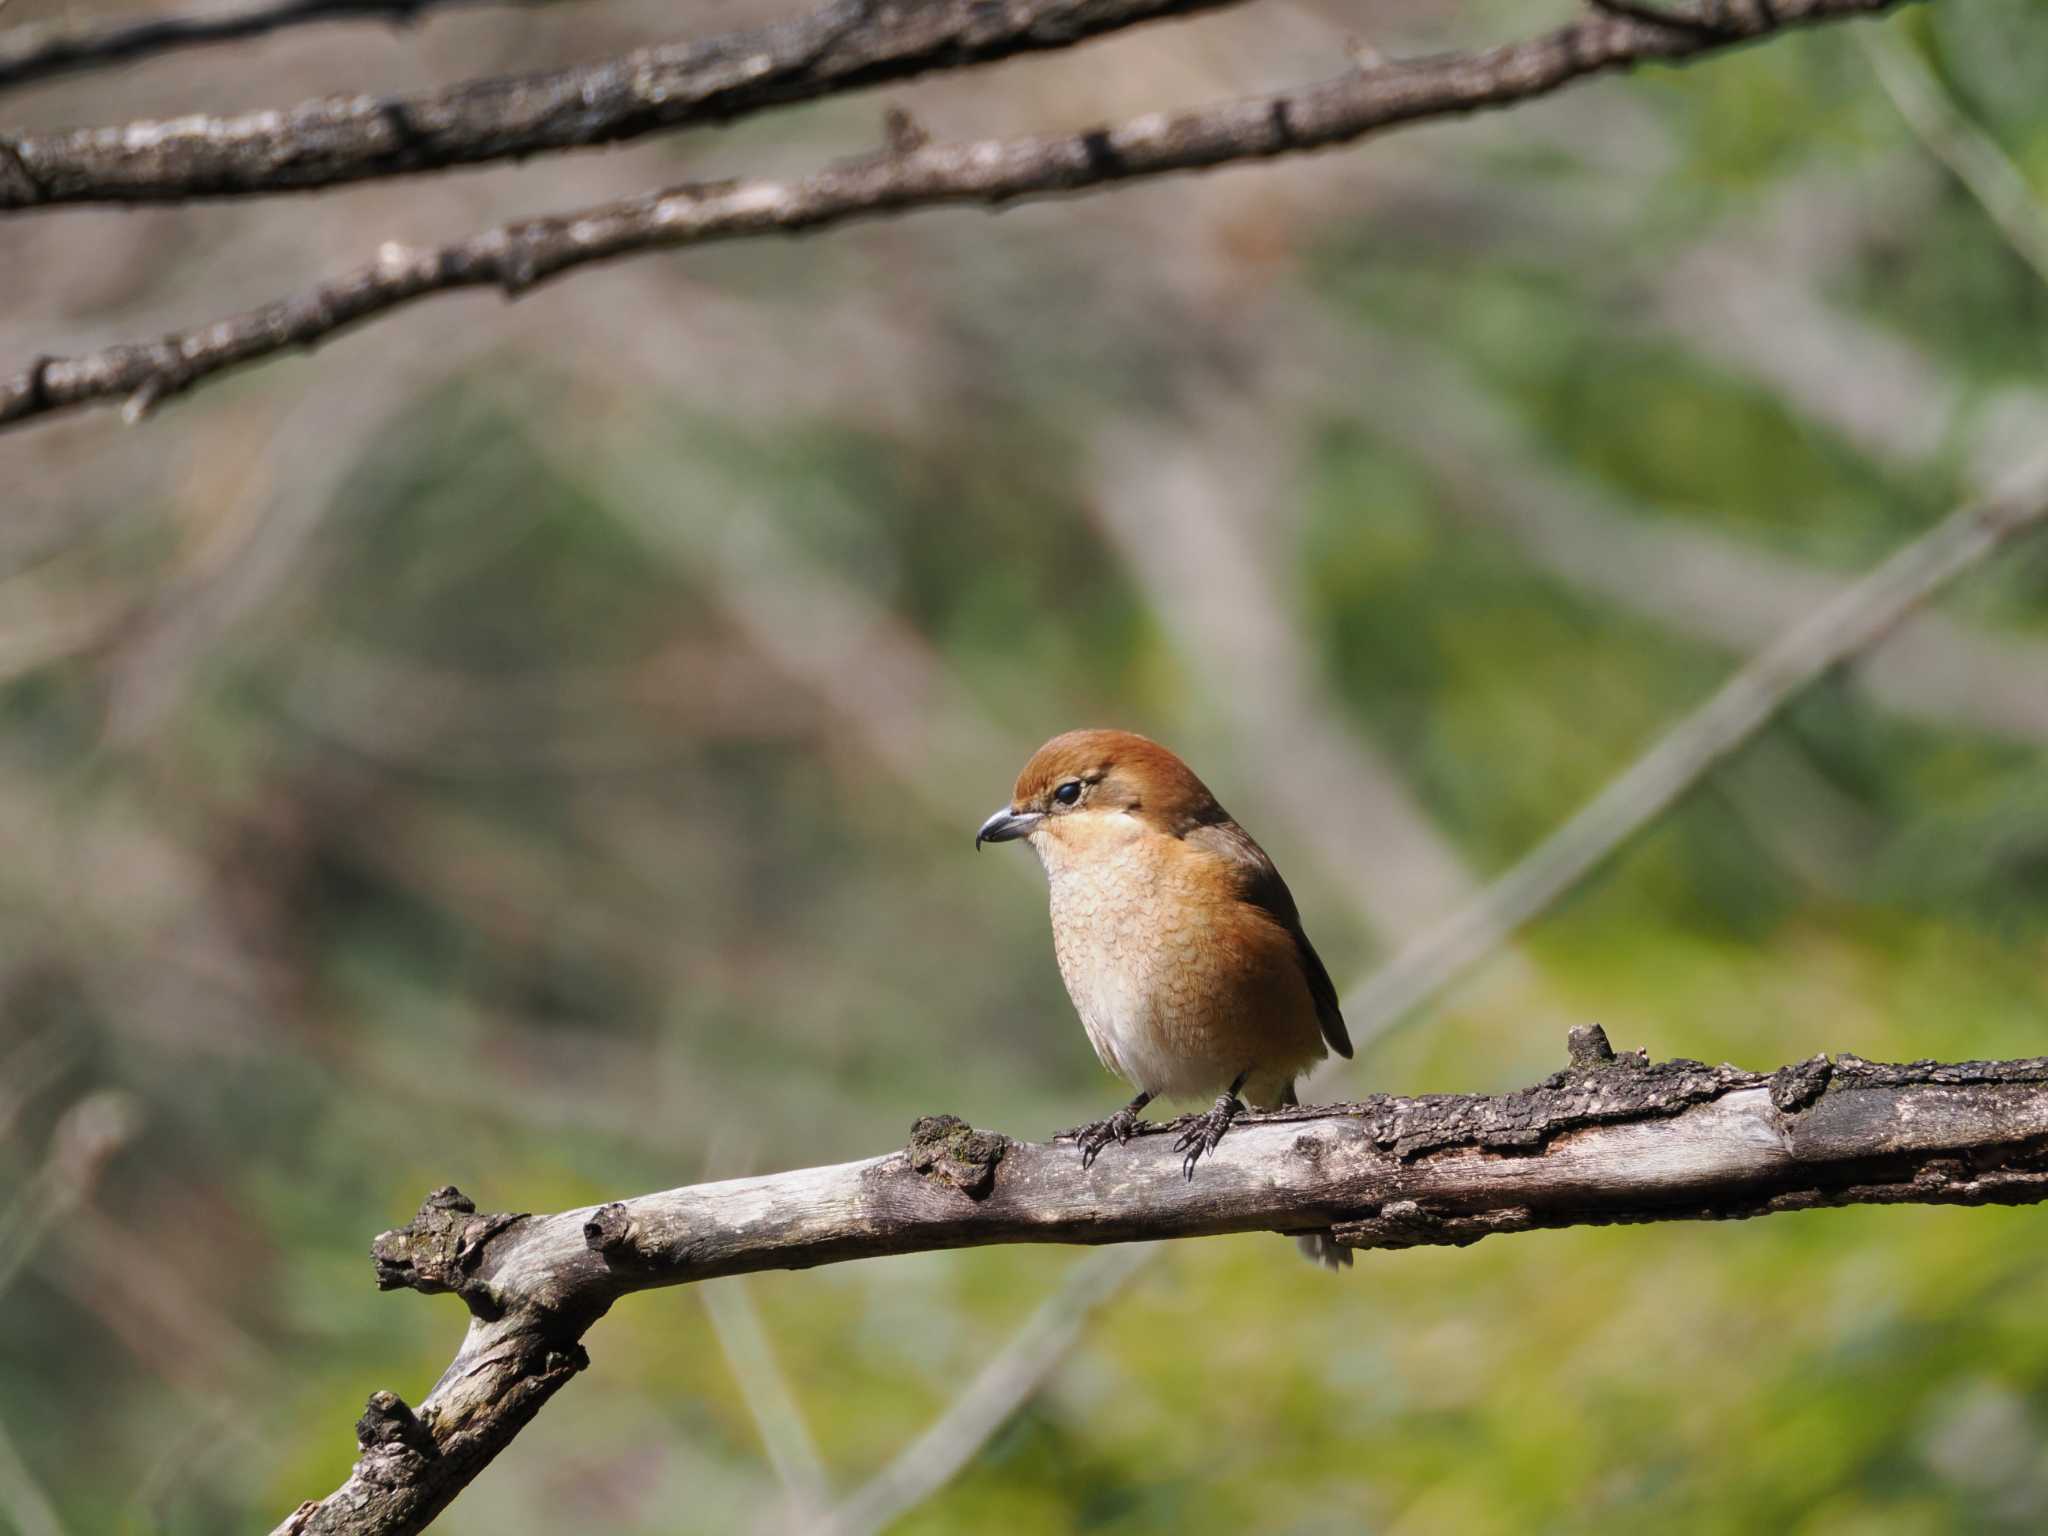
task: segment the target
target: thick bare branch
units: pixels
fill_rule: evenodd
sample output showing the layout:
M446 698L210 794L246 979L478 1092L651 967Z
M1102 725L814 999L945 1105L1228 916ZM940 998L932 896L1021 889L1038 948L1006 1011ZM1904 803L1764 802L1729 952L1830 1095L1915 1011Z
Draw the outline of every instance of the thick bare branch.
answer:
M225 118L201 116L66 131L0 142L0 210L86 202L161 202L302 190L618 142L658 131L725 123L749 113L858 88L1069 45L1143 22L1219 8L1241 0L1009 0L997 6L968 0L835 0L806 16L695 42L671 43L556 72L466 83L432 96L412 97L339 96Z
M426 1525L587 1361L580 1339L617 1299L636 1291L770 1268L797 1268L891 1254L1012 1242L1108 1243L1256 1230L1327 1231L1361 1249L1468 1244L1488 1235L1589 1224L1726 1219L1855 1203L2018 1204L2048 1199L2048 1061L1880 1066L1851 1056L1802 1062L1768 1075L1612 1052L1596 1026L1573 1031L1571 1066L1532 1088L1497 1096L1378 1097L1350 1105L1252 1115L1190 1184L1161 1126L1084 1170L1070 1145L1019 1143L942 1116L919 1121L907 1150L861 1162L691 1187L551 1216L483 1215L452 1188L432 1195L412 1223L374 1244L379 1285L461 1294L475 1316L461 1351L416 1414L392 1393L375 1393L357 1431L364 1450L347 1484L324 1500L302 1506L278 1530L296 1536L414 1532Z
M25 26L0 34L0 90L92 69L127 64L179 50L252 38L303 25L347 21L381 21L394 25L412 25L428 10L462 6L552 3L548 0L270 0L243 9L218 13L159 15L113 22L88 31L63 31L41 26Z
M1330 147L1394 126L1525 101L1584 78L1649 62L1691 58L1790 26L1879 13L1899 0L1775 0L1768 10L1744 8L1741 30L1712 36L1601 15L1528 41L1480 52L1451 54L1359 70L1291 93L1248 98L1178 115L1151 114L1091 132L917 147L843 162L801 180L699 184L505 227L439 250L387 244L376 261L301 295L150 343L121 345L73 359L44 358L0 383L0 427L91 403L127 398L131 417L215 374L293 348L310 347L337 332L436 293L492 285L513 296L573 268L643 252L752 236L799 233L851 220L950 204L999 205L1124 181ZM0 145L0 188L8 183L6 148Z

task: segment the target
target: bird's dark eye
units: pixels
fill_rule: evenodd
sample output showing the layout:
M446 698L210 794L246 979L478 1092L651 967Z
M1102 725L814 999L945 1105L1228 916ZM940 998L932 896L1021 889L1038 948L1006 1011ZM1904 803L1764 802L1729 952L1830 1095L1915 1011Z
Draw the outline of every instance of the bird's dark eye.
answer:
M1081 797L1082 785L1079 780L1071 780L1058 785L1053 794L1053 798L1061 805L1072 807Z

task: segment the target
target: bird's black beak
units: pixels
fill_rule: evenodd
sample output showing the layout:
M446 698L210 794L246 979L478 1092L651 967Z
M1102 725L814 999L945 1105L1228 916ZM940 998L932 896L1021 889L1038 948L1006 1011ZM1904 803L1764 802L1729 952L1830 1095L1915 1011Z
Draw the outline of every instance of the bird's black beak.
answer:
M975 840L976 850L985 842L1004 842L1028 836L1043 818L1039 812L1016 812L1005 807L987 819L978 830Z

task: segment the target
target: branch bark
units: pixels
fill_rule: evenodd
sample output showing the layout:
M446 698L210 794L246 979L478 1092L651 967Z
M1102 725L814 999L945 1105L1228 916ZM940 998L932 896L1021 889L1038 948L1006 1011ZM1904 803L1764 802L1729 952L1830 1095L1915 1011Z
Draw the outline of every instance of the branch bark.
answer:
M892 149L836 164L801 180L703 183L507 226L438 250L387 243L375 261L300 295L150 343L119 345L72 359L43 357L0 383L0 428L86 404L126 398L131 420L216 373L303 346L426 297L468 287L497 287L511 297L572 269L637 253L753 236L800 233L853 220L955 203L989 206L1098 188L1119 182L1333 147L1400 125L1520 103L1583 79L1647 62L1691 59L1799 25L1881 13L1901 0L1730 0L1729 30L1712 33L1597 14L1539 37L1488 50L1378 65L1290 92L1246 98L1176 115L1156 113L1088 132ZM8 197L48 200L50 168L0 141L0 209ZM1164 13L1160 0L1101 0L1108 8ZM1034 15L1055 0L1034 0Z
M1010 0L995 6L966 0L833 0L809 15L696 42L671 43L560 71L466 83L422 97L339 96L230 117L199 116L65 131L0 142L0 211L87 202L166 202L304 190L620 142L660 131L727 123L750 113L943 69L995 62L1018 54L1062 47L1143 22L1222 8L1242 0Z
M859 1162L685 1188L553 1215L482 1214L452 1187L433 1193L407 1227L380 1235L373 1247L379 1287L460 1294L474 1316L462 1349L416 1413L391 1392L374 1393L357 1430L362 1455L342 1488L293 1512L273 1535L412 1533L425 1527L587 1362L582 1336L623 1295L712 1277L938 1249L1016 1242L1109 1243L1245 1231L1328 1231L1355 1248L1467 1245L1489 1235L1581 1225L1728 1219L1851 1204L2026 1204L2048 1199L2048 1059L1893 1066L1822 1056L1766 1074L1612 1051L1597 1025L1572 1031L1570 1067L1533 1087L1501 1095L1378 1096L1356 1103L1249 1115L1190 1183L1161 1124L1083 1170L1070 1144L1016 1142L943 1115L919 1121L906 1150Z

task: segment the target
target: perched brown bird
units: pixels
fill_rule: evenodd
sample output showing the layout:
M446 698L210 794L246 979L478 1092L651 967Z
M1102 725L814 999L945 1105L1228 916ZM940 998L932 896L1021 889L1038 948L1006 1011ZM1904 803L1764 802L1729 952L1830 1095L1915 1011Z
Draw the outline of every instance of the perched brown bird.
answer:
M1242 1106L1239 1091L1262 1107L1295 1103L1295 1080L1333 1050L1347 1058L1353 1053L1335 987L1302 927L1293 898L1272 861L1177 755L1147 738L1117 730L1077 730L1055 737L1034 753L1017 780L1011 802L980 826L975 843L1028 840L1047 872L1055 950L1063 980L1100 1061L1139 1091L1126 1108L1074 1132L1087 1167L1110 1141L1126 1142L1137 1129L1139 1112L1155 1097L1218 1096L1177 1145L1189 1180L1201 1156L1214 1151ZM1348 1253L1309 1237L1303 1248L1328 1262L1348 1261Z

